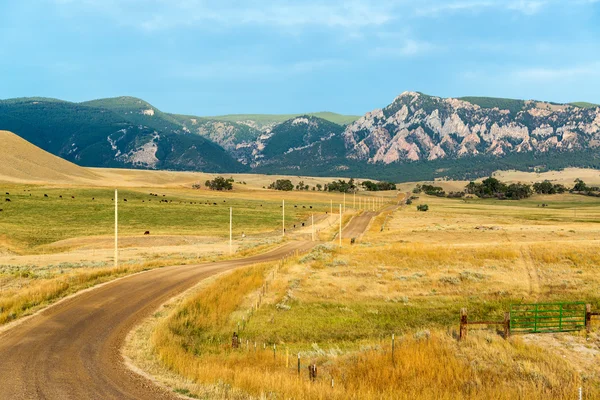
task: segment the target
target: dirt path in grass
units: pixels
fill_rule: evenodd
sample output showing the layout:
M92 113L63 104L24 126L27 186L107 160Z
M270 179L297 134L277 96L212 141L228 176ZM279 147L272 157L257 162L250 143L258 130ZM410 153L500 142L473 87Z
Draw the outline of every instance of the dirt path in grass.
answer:
M146 378L128 369L124 362L121 350L127 335L136 325L169 299L185 291L204 279L225 271L252 264L277 260L290 253L308 251L319 242L295 241L267 253L242 259L193 265L165 267L119 279L67 299L45 309L36 315L0 333L0 399L175 399L176 395L154 384ZM369 223L359 219L350 222L347 228L351 232L356 232Z
M127 334L135 325L168 299L189 288L201 280L221 272L250 264L276 260L291 252L309 250L314 244L310 242L291 242L269 253L238 260L196 265L167 267L121 279L69 299L45 310L33 318L7 331L0 336L0 399L147 399L176 397L130 371L124 366L120 350Z

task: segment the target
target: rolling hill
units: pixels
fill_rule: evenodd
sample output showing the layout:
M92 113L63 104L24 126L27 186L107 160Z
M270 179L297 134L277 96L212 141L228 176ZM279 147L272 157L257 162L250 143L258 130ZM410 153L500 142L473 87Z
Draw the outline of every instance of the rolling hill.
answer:
M98 175L93 172L51 154L37 147L11 132L5 131L0 131L0 161L0 180L5 181L34 183L32 182L55 183L67 183L93 181L97 179Z
M172 118L140 100L131 98L117 98L78 104L53 99L33 98L23 98L0 101L0 128L11 131L37 146L55 155L82 166L183 170L214 172L241 172L249 169L237 161L219 145L202 136L189 132Z
M499 170L535 171L571 167L600 168L600 106L584 102L565 104L540 101L482 97L444 98L413 92L404 92L386 107L372 111L359 118L331 113L276 115L259 115L243 114L208 117L165 113L144 100L127 96L77 103L45 98L25 98L0 101L0 129L9 130L47 151L82 166L198 171L220 173L255 172L260 173L323 176L367 176L399 182L449 178L472 179Z

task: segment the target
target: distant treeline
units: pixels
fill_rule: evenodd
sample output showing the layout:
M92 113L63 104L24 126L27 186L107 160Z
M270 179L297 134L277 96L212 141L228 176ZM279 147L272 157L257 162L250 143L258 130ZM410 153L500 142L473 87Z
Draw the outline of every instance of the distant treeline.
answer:
M296 186L288 179L279 179L271 183L268 187L270 189L285 191L300 190L300 191L305 190L334 192L349 193L357 192L359 189L359 184L352 178L347 181L339 179L323 185L317 184L311 187L302 181L299 182ZM396 190L396 186L394 183L382 181L382 182L363 181L360 185L365 191L373 191Z
M534 194L560 194L568 191L572 193L596 196L600 197L600 188L587 186L582 180L576 179L573 187L569 189L561 184L554 184L547 180L530 185L519 183L513 183L509 184L502 182L495 178L489 177L480 183L472 182L466 185L464 191L446 193L442 187L426 184L416 186L412 193L423 193L434 196L441 197L458 198L463 197L468 194L476 196L480 198L492 198L517 200L527 198Z

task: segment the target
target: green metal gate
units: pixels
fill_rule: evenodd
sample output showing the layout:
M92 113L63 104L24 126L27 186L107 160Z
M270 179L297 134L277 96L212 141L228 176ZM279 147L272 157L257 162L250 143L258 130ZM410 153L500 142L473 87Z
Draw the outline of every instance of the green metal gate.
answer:
M578 302L571 303L548 303L526 304L513 304L510 308L510 329L511 333L540 333L559 332L576 331L585 329L586 325L586 303Z

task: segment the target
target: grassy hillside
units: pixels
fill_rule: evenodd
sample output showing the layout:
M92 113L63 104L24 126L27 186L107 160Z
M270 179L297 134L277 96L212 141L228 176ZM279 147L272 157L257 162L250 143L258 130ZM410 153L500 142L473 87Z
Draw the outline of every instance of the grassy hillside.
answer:
M235 160L222 148L204 137L186 132L174 119L156 110L153 115L146 115L141 111L147 108L147 103L137 103L137 99L126 98L108 99L106 104L101 101L92 102L85 105L54 100L32 99L27 98L0 101L0 129L11 131L37 146L55 155L82 166L152 168L182 170L201 170L209 172L240 172L248 169ZM116 109L100 108L103 104ZM132 108L132 101L137 104L139 108Z
M462 97L458 99L469 102L473 104L478 105L483 108L494 108L496 107L502 110L509 110L512 114L516 114L523 109L525 105L525 101L516 99L499 98L487 97L476 97L471 96L467 97Z
M21 181L32 182L36 181L43 182L68 182L86 180L94 180L99 177L93 172L57 157L35 146L11 132L5 131L0 131L0 142L2 145L0 148L0 179L7 179Z
M205 117L205 118L210 119L233 122L252 121L256 122L257 125L261 126L277 124L302 115L306 115L318 117L339 125L345 125L353 122L360 118L360 116L344 115L331 112L317 112L315 113L293 114L233 114L229 115Z
M179 130L182 128L179 122L169 114L164 113L144 100L138 98L126 96L112 98L100 99L79 103L83 105L96 108L108 109L122 116L129 121L135 123L140 123L156 129L166 129ZM153 115L143 114L144 111L149 112L151 110Z
M592 103L586 102L573 102L568 104L582 108L595 108L600 107L600 105Z

